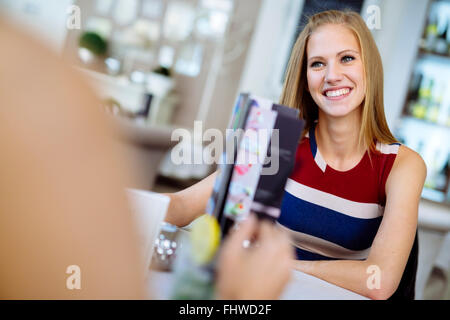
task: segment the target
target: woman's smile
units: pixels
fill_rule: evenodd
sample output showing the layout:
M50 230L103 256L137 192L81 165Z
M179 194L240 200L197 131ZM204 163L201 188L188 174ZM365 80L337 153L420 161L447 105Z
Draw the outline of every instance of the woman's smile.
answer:
M329 100L333 101L336 100L340 100L344 99L349 96L352 90L352 88L350 87L338 87L336 88L329 88L323 91L323 95Z

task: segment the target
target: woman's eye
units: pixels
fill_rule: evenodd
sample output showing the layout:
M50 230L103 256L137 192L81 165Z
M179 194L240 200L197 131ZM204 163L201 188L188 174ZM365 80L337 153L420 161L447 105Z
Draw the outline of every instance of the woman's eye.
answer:
M354 57L350 56L344 56L342 59L343 62L349 62L355 59Z
M311 63L311 67L313 68L317 68L322 66L323 65L322 62L320 62L316 61L316 62Z

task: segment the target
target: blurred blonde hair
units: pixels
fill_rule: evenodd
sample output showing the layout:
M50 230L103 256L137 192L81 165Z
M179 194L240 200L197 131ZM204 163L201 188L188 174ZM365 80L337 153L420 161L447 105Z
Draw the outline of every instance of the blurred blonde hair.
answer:
M318 107L307 90L306 62L307 58L306 47L310 36L318 27L329 24L337 24L344 25L352 31L359 42L365 75L366 87L362 110L362 122L359 135L359 143L375 152L375 142L388 143L397 142L387 124L384 111L383 92L383 70L381 58L375 42L364 21L358 13L351 11L345 11L329 10L313 15L298 37L292 51L281 96L280 103L300 110L300 117L306 121L304 134L308 131L318 118Z

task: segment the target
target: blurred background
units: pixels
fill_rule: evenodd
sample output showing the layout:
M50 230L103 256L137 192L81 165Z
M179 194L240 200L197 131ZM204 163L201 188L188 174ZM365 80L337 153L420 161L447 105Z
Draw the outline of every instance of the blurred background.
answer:
M391 129L400 141L421 154L427 165L428 172L419 211L419 264L416 295L418 299L450 299L450 168L450 0L345 0L339 1L295 0L0 0L1 18L9 20L41 40L60 55L70 60L74 68L83 74L102 100L104 108L117 119L122 151L132 158L140 177L140 184L132 187L162 192L174 192L191 185L215 170L214 166L200 164L175 166L170 160L169 152L177 142L170 139L173 128L184 128L192 133L195 120L201 121L203 131L211 127L225 131L236 96L243 91L277 101L281 92L285 71L293 44L308 16L323 10L349 8L361 13L372 32L382 56L384 69L385 112ZM202 152L203 141L201 135L190 142L193 154Z

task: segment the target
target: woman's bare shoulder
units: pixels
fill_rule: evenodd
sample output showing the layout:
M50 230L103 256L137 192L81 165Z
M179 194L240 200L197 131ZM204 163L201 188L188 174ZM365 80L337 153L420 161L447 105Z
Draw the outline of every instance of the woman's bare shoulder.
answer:
M426 174L427 170L426 165L423 159L420 154L408 147L402 144L399 148L398 153L391 172L393 176L398 177L415 177L419 180L424 181Z
M397 162L398 160L399 164L409 166L414 166L418 168L416 169L421 169L426 171L426 165L421 155L412 149L402 144L403 145L400 145L397 157Z

